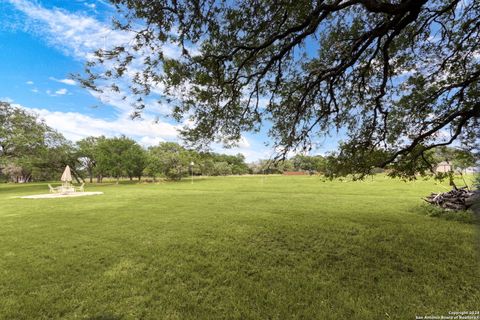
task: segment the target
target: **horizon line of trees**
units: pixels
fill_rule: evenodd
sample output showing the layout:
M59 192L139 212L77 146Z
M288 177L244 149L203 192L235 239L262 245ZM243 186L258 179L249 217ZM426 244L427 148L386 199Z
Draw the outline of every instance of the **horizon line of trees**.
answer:
M0 181L25 182L47 180L57 180L66 165L71 166L73 177L79 182L85 180L101 182L105 177L139 179L144 176L152 177L154 181L160 177L172 180L178 180L189 175L203 175L210 176L256 174L280 174L287 171L302 171L310 174L321 173L328 177L336 177L348 174L352 168L345 168L345 161L340 160L338 154L332 153L325 156L317 155L313 156L298 154L291 158L280 161L261 160L247 165L244 154L229 155L210 152L202 152L192 149L188 149L175 142L162 142L155 146L144 148L134 140L125 136L108 138L104 136L96 137L87 137L74 143L65 138L62 134L51 128L35 114L0 100ZM433 164L448 160L456 167L462 169L474 165L476 160L473 154L463 150L446 147L434 149L427 155L428 159L427 163ZM422 173L431 168L419 166L412 169ZM378 172L379 168L372 168L371 173ZM380 149L377 156L381 156Z
M125 136L115 137L87 137L75 143L67 139L60 133L51 128L35 114L5 102L0 102L0 181L25 182L47 180L57 180L67 164L71 167L73 177L79 182L88 179L91 183L95 178L99 183L106 177L119 179L125 177L132 179L148 176L156 180L159 176L172 180L178 180L190 174L199 175L219 175L242 174L251 173L243 154L231 155L209 152L200 152L188 149L175 142L163 142L155 146L144 148L134 140Z

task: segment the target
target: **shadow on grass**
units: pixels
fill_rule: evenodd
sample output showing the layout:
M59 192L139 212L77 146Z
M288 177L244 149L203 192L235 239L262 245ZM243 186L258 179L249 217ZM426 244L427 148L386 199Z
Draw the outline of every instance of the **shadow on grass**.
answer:
M462 211L450 210L446 210L432 205L426 204L422 204L413 210L425 215L431 217L439 218L451 221L456 221L469 224L480 224L480 220L478 214L476 214L471 210Z

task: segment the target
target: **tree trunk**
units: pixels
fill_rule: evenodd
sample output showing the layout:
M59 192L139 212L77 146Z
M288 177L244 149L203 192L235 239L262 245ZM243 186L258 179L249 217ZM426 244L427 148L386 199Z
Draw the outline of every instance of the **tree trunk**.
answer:
M74 179L75 177L76 182L80 184L80 183L85 181L84 180L82 177L81 178L75 169L71 165L71 170L73 174Z

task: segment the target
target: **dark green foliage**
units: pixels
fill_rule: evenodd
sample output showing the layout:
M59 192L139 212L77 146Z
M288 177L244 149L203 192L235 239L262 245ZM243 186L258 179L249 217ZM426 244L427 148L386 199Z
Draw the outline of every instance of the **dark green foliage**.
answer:
M79 163L74 144L65 138L62 134L52 130L48 132L45 137L46 147L39 150L36 156L32 173L36 180L58 180L66 166L69 165L72 171L72 177L78 181L79 183L82 178L80 173L77 169Z
M43 148L45 145L45 136L50 130L46 124L40 121L38 121L37 116L18 107L13 106L8 103L0 101L0 156L8 158L18 158L27 155L35 154L37 150Z
M96 162L95 171L101 176L110 176L118 179L123 176L127 176L131 178L136 177L141 177L146 164L146 156L144 150L133 140L124 136L116 138L106 138L100 139L94 153Z
M251 164L250 169L252 173L259 174L281 174L285 172L292 171L304 172L310 174L317 174L319 173L324 174L328 171L327 168L327 160L325 157L318 155L314 156L310 156L301 154L298 154L289 159L281 160L261 160L256 163Z
M255 163L250 164L250 169L251 173L256 174L281 174L287 171L294 171L295 169L291 160L286 159L282 161L260 160Z
M8 103L0 101L0 168L3 176L8 179L17 182L27 182L32 180L41 180L58 179L66 165L70 165L74 169L77 163L77 159L74 155L74 148L70 141L64 138L62 134L57 132L48 126L34 114L27 111L21 108L13 106ZM78 178L78 174L73 169L73 176Z
M271 123L269 134L283 159L293 149L310 150L317 137L346 130L348 136L339 151L336 175L352 173L363 175L375 168L391 166L396 175L406 177L428 170L429 165L425 158L429 150L459 141L471 148L477 142L480 129L480 65L478 60L480 28L480 1L433 0L380 1L376 0L332 1L262 1L240 0L234 1L160 0L152 2L141 0L111 0L121 12L115 25L120 29L137 31L133 45L97 51L98 62L88 62L86 75L81 80L84 86L101 92L109 81L115 83L133 63L144 67L130 82L130 91L122 93L148 96L153 89L163 88L176 120L188 120L196 125L183 128L183 137L193 145L201 147L215 141L231 144L239 140L243 131L257 131L268 119ZM164 55L162 49L171 44L180 46L183 53L179 56ZM145 106L140 98L134 105L134 116L138 116Z
M88 175L90 182L93 182L94 171L96 164L96 158L95 154L99 139L104 139L104 137L88 137L76 142L77 150L76 155L81 165L86 171Z
M201 173L205 175L227 175L231 174L238 175L247 174L249 171L248 165L245 162L245 157L241 154L234 155L230 155L214 153L200 153L198 159L200 162L201 167L203 167Z
M326 162L324 157L320 156L311 156L301 155L297 155L290 159L292 163L295 171L305 171L311 173L320 172L324 173L326 169Z
M160 174L171 180L179 180L183 177L190 174L197 175L217 176L220 175L239 175L248 173L248 167L245 162L245 158L242 154L232 155L219 154L210 152L200 153L194 150L189 150L176 143L168 142L164 142L155 147L148 148L149 158L147 166L147 173L155 177ZM193 166L190 165L193 161Z
M158 146L149 148L149 160L150 162L147 167L154 177L158 173L162 173L167 179L174 180L179 180L184 176L188 174L189 165L192 160L190 152L183 147L176 143L169 142L159 143Z

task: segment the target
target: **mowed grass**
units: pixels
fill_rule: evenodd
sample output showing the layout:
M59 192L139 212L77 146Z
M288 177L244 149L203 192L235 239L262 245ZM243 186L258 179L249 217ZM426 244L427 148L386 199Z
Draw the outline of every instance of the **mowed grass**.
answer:
M446 315L450 311L478 310L480 306L480 271L476 225L430 217L422 214L421 197L433 191L444 191L449 186L431 181L404 182L380 176L361 182L323 182L317 177L292 177L271 176L210 178L174 183L115 185L87 185L87 191L104 191L102 196L56 199L19 199L14 196L43 193L48 190L46 184L18 185L0 185L0 319L364 319L414 319L416 315Z

